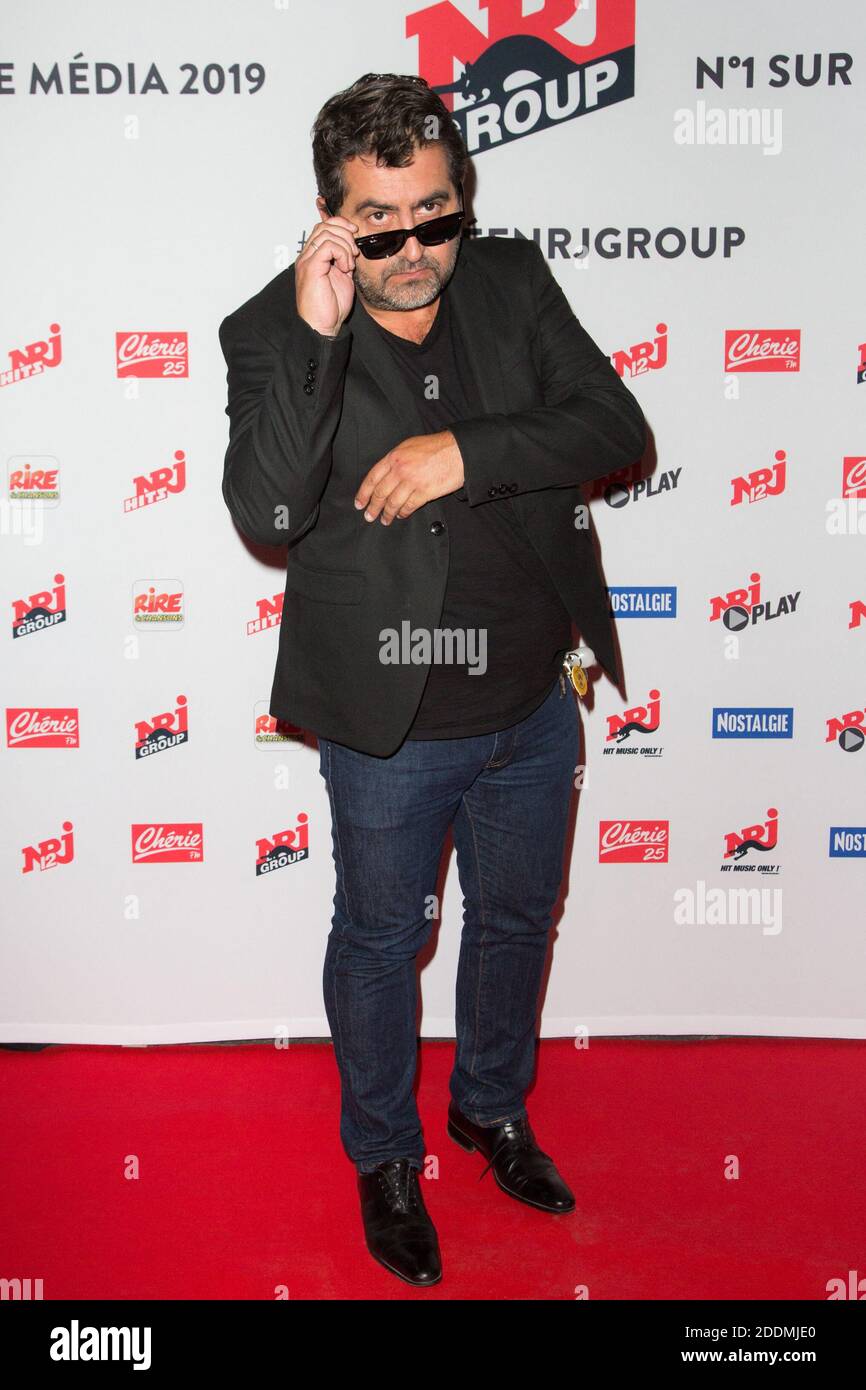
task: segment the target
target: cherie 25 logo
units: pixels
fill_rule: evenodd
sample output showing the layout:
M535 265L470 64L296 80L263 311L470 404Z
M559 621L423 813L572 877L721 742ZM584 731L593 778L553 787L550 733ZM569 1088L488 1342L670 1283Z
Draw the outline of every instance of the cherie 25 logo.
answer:
M570 16L564 4L546 4L524 16L513 0L485 0L486 34L454 5L435 3L406 17L406 37L418 37L420 75L442 96L462 134L471 156L634 96L635 0L598 0L594 7L573 4ZM455 64L463 65L460 76L455 79Z
M801 334L799 329L738 329L725 331L725 373L799 371Z
M640 820L636 821L600 821L599 826L599 862L668 862L669 824L668 820Z
M116 364L117 376L121 378L137 377L142 378L189 377L187 332L165 331L129 331L116 332Z

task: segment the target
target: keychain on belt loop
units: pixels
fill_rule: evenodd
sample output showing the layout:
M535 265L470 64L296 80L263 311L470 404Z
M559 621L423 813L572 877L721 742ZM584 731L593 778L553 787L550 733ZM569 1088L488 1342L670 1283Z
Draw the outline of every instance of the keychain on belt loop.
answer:
M563 670L559 677L562 693L565 694L565 677L567 676L579 697L583 698L586 694L588 689L588 682L585 667L594 663L594 654L587 646L580 646L565 653L562 664Z

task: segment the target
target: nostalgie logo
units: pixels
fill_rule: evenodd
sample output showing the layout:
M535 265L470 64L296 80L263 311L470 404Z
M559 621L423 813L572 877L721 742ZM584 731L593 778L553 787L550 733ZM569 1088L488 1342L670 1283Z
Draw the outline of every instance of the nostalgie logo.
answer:
M257 617L247 621L247 635L254 635L259 632L277 627L281 624L284 596L282 591L269 598L261 598L256 601Z
M732 861L721 865L721 871L757 871L761 873L775 874L779 872L779 863L757 863L751 862L753 855L767 854L775 850L778 842L778 809L771 807L766 811L767 819L763 822L747 826L725 834L723 859Z
M132 863L199 862L203 861L203 824L199 823L132 823Z
M668 356L668 331L666 323L657 323L656 328L656 336L650 341L637 343L626 349L613 352L610 357L611 363L621 378L626 376L633 377L644 374L652 370L659 370L666 365Z
M123 512L128 513L167 499L169 495L180 493L186 488L186 462L184 450L177 450L174 454L174 464L170 466L157 467L150 473L133 478L134 495L123 500Z
M176 698L176 705L174 709L159 713L144 721L135 721L135 744L134 755L136 760L185 744L188 740L188 720L187 697L180 693Z
M308 839L308 815L302 812L297 815L296 828L279 831L270 838L257 839L255 874L260 876L299 862L309 857Z
M667 820L618 821L600 821L599 826L599 862L633 863L668 862L669 824Z
M79 710L75 707L27 707L23 708L6 708L7 747L12 748L79 748Z
M22 873L29 873L37 869L41 871L72 862L74 855L73 823L67 820L63 822L61 835L43 840L34 845L23 846L22 853L24 861Z
M55 574L53 588L37 592L21 599L13 600L13 621L12 632L13 638L20 638L55 626L67 620L65 578L64 574Z
M677 614L677 586L614 586L608 588L611 614L617 618L675 618Z
M620 714L614 714L607 717L607 728L605 754L626 755L632 754L651 757L661 756L662 749L659 744L645 742L643 736L656 733L660 725L660 690L650 689L646 704L629 708ZM641 736L639 742L629 742L636 735Z
M600 0L592 7L573 4L570 16L563 5L544 5L523 16L512 0L484 0L485 33L456 6L435 3L407 15L405 37L418 39L419 71L431 87L442 95L463 135L470 156L614 104L634 96L635 0ZM462 67L459 77L454 77L456 64Z
M841 750L847 753L859 752L866 741L866 708L855 708L838 717L831 717L826 721L827 727L825 743L836 742Z
M712 738L793 738L793 707L715 707L712 712Z
M188 344L186 332L116 331L116 372L118 378L145 378L188 377Z
M49 324L49 336L44 339L38 339L19 348L11 348L8 353L10 365L8 369L0 370L0 387L10 385L29 377L43 373L45 369L59 366L62 360L61 329L57 322Z
M775 461L772 467L757 468L748 474L731 479L732 493L731 506L739 505L745 502L753 503L771 496L780 495L786 488L786 452L780 449L775 452L774 457Z
M775 601L761 601L761 575L757 572L752 572L749 585L711 598L709 622L720 620L730 631L737 632L760 621L766 621L795 613L801 591L781 596Z
M866 826L838 826L830 828L829 843L829 857L856 858L866 858Z
M843 462L842 498L849 498L866 499L866 456L845 456Z
M10 459L8 477L8 500L49 505L57 505L60 499L59 480L59 467L55 458L38 459L30 457L26 458L17 457Z
M799 372L801 331L797 329L737 329L725 331L725 372L775 372L790 371Z
M136 628L152 628L173 629L180 628L184 621L184 589L181 581L169 579L137 580L133 587L132 603L133 621Z
M304 745L304 732L302 728L288 721L281 720L272 715L269 710L269 701L258 701L254 710L254 745L259 748L283 748L295 750Z

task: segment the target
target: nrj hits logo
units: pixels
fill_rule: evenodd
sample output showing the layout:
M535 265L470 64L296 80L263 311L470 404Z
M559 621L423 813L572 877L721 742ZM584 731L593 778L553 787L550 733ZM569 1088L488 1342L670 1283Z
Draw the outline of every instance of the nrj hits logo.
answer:
M79 712L77 707L24 707L6 709L7 746L11 748L79 748Z
M54 588L36 592L30 596L12 601L13 614L12 637L18 638L53 627L67 620L65 576L61 574L54 574Z
M284 597L284 593L277 593L271 598L261 598L256 601L257 617L247 621L247 635L254 635L259 632L277 627L281 624Z
M765 822L746 826L739 830L727 833L724 838L725 846L723 858L732 862L722 864L721 871L743 871L775 874L779 873L779 863L751 862L751 855L770 853L776 849L778 838L778 810L771 806L767 811L767 818Z
M72 821L63 821L61 835L43 840L34 845L29 845L22 848L24 863L21 873L28 873L37 868L41 871L63 864L70 863L74 857L74 839Z
M9 385L26 378L43 373L45 369L59 366L62 360L61 330L59 323L50 323L49 329L50 335L47 339L38 339L21 348L9 349L10 368L0 371L0 387Z
M750 574L750 585L711 598L709 622L721 620L731 632L738 632L761 621L766 621L795 613L801 591L781 596L775 601L761 601L761 576L757 571Z
M786 451L779 449L774 454L775 463L770 467L764 467L753 470L748 474L731 479L732 493L730 506L735 506L746 502L753 503L771 496L780 495L786 488Z
M660 722L660 690L650 689L646 704L626 709L623 713L608 716L605 754L624 755L632 754L653 757L661 756L662 747L655 743L649 744L644 742L628 745L627 741L635 735L645 735L658 732Z
M136 721L135 726L135 759L145 758L159 752L178 747L188 741L188 720L187 697L180 693L176 698L176 708L156 714L149 721Z
M406 38L418 38L419 72L451 108L471 156L633 97L634 84L635 0L601 0L591 7L582 5L544 4L525 16L513 0L485 0L486 33L474 25L455 5L435 3L406 17ZM461 74L455 79L455 64L462 64Z
M170 579L137 580L133 587L133 621L136 628L161 627L165 629L181 628L184 621L184 590L181 581Z
M174 466L156 467L151 473L134 477L133 484L135 491L133 495L123 500L123 512L128 513L167 499L169 495L180 493L185 489L186 479L186 462L184 450L177 450L174 454Z
M302 812L298 814L295 829L287 829L278 832L271 837L257 840L255 874L260 876L299 862L309 857L308 839L308 815Z

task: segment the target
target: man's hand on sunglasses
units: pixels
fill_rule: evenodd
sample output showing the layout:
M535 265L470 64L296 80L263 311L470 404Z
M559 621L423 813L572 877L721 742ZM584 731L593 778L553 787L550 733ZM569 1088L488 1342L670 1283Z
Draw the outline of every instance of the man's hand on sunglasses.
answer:
M316 226L295 262L295 292L297 312L314 330L325 336L336 336L353 304L355 291L353 274L356 256L360 254L352 232L358 232L358 225L342 217L331 217Z
M361 483L355 498L355 507L363 509L366 521L380 520L386 526L395 518L406 518L427 502L457 491L464 483L463 459L455 438L449 429L438 433L408 437L391 450L371 468Z

